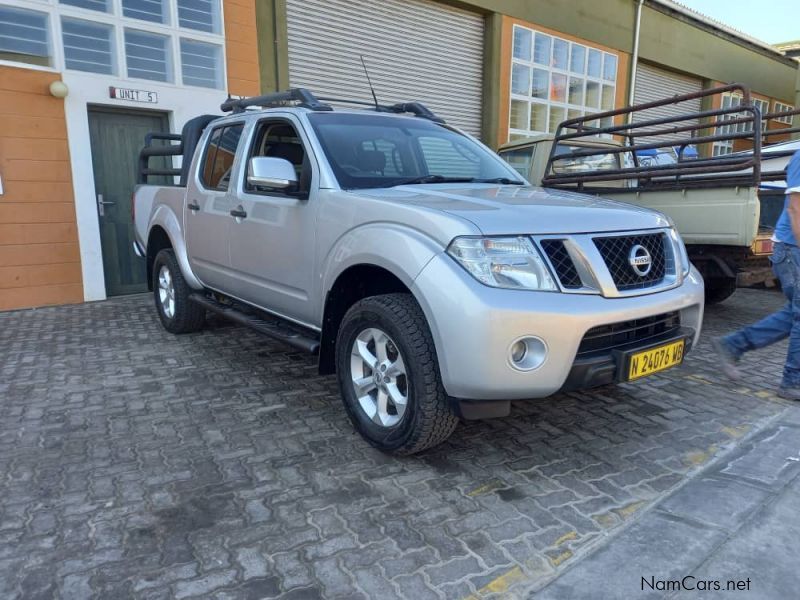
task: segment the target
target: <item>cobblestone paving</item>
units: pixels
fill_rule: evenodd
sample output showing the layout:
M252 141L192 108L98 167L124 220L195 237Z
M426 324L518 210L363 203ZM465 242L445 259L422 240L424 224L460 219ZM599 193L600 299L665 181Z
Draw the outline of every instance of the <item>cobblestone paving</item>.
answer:
M754 354L743 385L721 381L708 347L708 335L753 320L781 304L776 292L742 291L727 303L707 310L705 339L681 368L632 385L515 404L510 418L463 424L447 444L417 457L393 459L369 448L352 430L341 406L334 378L317 376L313 360L240 328L216 321L200 334L174 337L162 330L145 295L101 303L0 314L0 598L189 598L461 598L518 597L535 590L709 461L761 427L785 407L773 394L786 346Z

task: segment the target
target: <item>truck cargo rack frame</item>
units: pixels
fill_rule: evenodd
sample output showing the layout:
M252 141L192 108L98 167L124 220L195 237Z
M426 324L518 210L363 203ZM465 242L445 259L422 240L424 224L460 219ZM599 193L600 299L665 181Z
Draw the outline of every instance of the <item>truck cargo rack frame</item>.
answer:
M583 191L587 184L592 184L589 189L592 193L621 192L737 186L758 187L762 181L785 179L785 170L762 172L762 146L765 137L800 132L800 126L762 131L762 124L777 118L800 114L800 108L790 111L761 114L752 101L750 90L744 85L734 83L665 99L565 120L557 128L542 182L543 186ZM660 118L641 118L644 111L676 105L699 99L707 105L713 104L713 97L732 92L741 96L741 103L735 107L703 109ZM566 160L628 153L633 166L576 173L559 172L559 163ZM733 152L729 154L688 159L683 155L687 147L724 141L734 143L739 140L753 140L752 150ZM620 146L605 145L601 148L590 148L564 152L558 145L583 140L595 139L605 135L624 139ZM677 163L641 165L638 153L644 150L658 150L671 147L677 154ZM769 152L769 159L791 155L791 151ZM626 122L603 126L594 125L610 118ZM617 184L621 180L633 183L623 187ZM610 182L606 188L602 182Z

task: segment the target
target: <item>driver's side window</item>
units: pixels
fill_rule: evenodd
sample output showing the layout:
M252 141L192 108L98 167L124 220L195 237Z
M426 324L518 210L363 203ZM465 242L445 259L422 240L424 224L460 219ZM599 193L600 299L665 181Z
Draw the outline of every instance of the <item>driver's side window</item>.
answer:
M291 123L281 120L259 122L250 155L248 159L255 157L271 157L287 160L293 167L297 176L298 186L295 192L306 192L310 189L311 167L301 140L295 128ZM246 191L274 194L286 194L287 190L260 185L252 185L246 181L245 186Z

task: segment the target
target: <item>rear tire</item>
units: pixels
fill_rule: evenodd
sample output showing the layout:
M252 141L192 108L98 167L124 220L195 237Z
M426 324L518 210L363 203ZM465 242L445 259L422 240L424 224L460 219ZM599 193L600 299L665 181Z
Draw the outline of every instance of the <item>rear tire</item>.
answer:
M370 444L384 452L401 455L413 454L440 444L452 434L458 423L441 380L435 348L426 319L420 307L411 295L398 293L369 297L358 302L349 309L340 326L336 346L336 367L343 403L353 426Z
M734 294L737 288L736 279L732 278L714 278L705 280L705 304L710 305L717 304L722 302Z
M173 249L163 249L156 255L153 266L153 293L157 312L163 326L167 331L177 334L195 332L201 330L205 321L205 309L190 300L191 289L185 281L174 253Z

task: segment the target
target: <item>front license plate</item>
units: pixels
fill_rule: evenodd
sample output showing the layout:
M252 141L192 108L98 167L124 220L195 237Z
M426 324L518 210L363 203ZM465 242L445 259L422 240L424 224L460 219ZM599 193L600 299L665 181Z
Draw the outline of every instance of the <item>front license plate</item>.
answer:
M684 353L685 339L667 344L631 355L628 364L628 380L635 380L664 370L679 364L682 362Z

